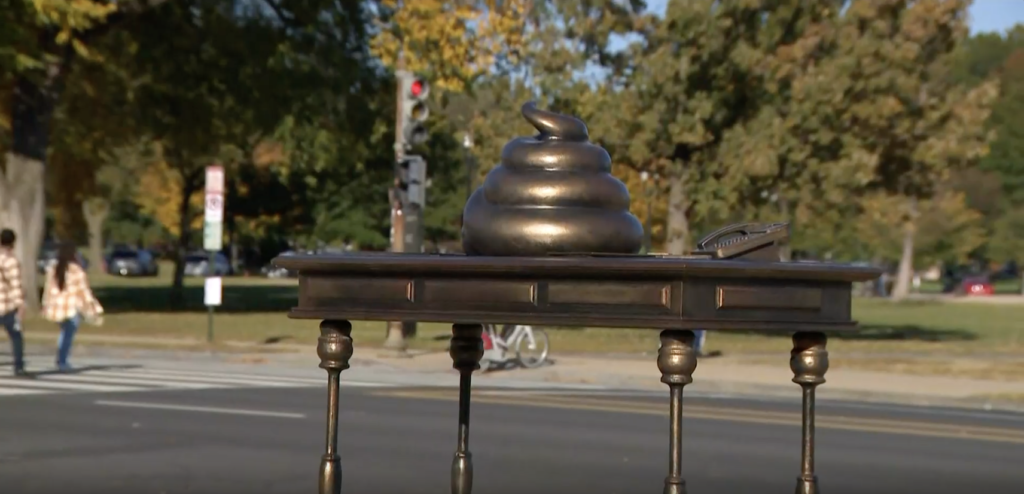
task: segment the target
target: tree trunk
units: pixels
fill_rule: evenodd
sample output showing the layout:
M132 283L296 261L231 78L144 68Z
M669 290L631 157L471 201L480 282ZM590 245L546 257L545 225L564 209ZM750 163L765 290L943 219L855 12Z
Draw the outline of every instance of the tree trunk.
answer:
M885 293L885 280L886 276L884 272L877 280L869 282L871 289L870 295L876 297L884 297L888 294ZM882 267L884 264L884 259L880 256L876 254L872 259L871 266L876 267ZM886 268L885 272L887 272Z
M175 249L174 266L174 273L170 298L170 304L173 309L184 309L184 293L183 286L185 263L191 237L191 216L190 199L192 195L198 188L198 173L181 173L182 181L181 196L179 206L179 233Z
M89 244L89 253L90 269L93 273L102 272L103 261L103 229L105 221L109 213L109 202L105 199L97 197L93 197L82 202L83 215L87 225Z
M893 288L891 298L896 301L904 300L909 294L914 271L913 267L914 257L914 245L916 226L916 203L912 202L910 215L904 226L902 251L897 273L897 278Z
M42 160L32 158L23 154L7 153L6 158L7 169L0 187L0 202L3 213L0 224L15 231L17 238L14 252L22 267L22 284L26 299L26 306L31 310L38 310L40 301L38 281L37 262L44 235L45 219L44 206L44 165Z
M667 253L673 255L682 255L687 253L691 250L689 245L690 229L687 214L689 203L686 196L684 179L677 175L672 177L670 185L667 218L666 247Z
M16 79L11 108L12 140L11 151L6 156L6 165L0 187L0 210L4 213L3 224L15 231L18 237L15 253L22 266L22 282L26 298L26 305L31 310L37 310L40 304L36 264L45 232L45 195L44 190L45 162L49 141L49 126L54 110L58 87L56 83L65 66L63 63L51 66L47 78L41 83L22 76Z

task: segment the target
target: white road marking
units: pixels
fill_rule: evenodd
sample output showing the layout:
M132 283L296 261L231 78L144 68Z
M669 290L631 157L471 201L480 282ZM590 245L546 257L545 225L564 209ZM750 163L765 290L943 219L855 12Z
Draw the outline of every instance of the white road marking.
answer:
M136 377L131 376L123 377L112 377L84 374L73 374L59 375L58 374L46 376L45 380L51 380L73 382L87 382L118 384L138 385L162 388L179 389L219 389L228 388L231 386L209 383L168 381L162 380L156 380L142 376Z
M99 406L151 409L203 413L211 413L256 416L280 418L301 419L306 418L305 414L259 410L191 406L156 403L134 402L118 401L98 400L93 403Z
M0 396L24 395L43 394L49 393L45 390L21 389L7 389L0 387Z
M131 369L130 372L141 374L156 374L172 376L183 376L208 377L212 375L220 375L215 372L198 371L158 368L139 368L137 369ZM326 373L324 379L314 378L301 378L286 376L273 376L255 373L251 374L242 374L234 373L229 375L241 378L268 379L278 382L287 383L322 384L326 382Z
M236 375L212 373L203 376L193 375L179 375L172 373L143 372L139 371L129 373L103 370L105 371L88 371L82 375L88 375L118 377L133 375L148 378L154 381L164 380L168 381L189 382L217 383L239 387L301 387L301 384L285 382L263 378L252 378ZM313 386L312 382L308 386Z
M32 369L35 378L27 379L0 376L0 398L8 396L62 393L162 391L173 390L242 389L275 388L322 388L327 386L326 376L322 379L235 373L205 372L186 370L127 368L85 369L76 373L57 373L49 369ZM394 383L379 383L341 380L342 387L357 387L380 388L401 386Z
M53 381L43 378L37 378L33 379L0 379L0 387L36 388L62 390L72 390L102 392L116 392L139 391L146 389L139 387L106 385L72 382L59 382Z

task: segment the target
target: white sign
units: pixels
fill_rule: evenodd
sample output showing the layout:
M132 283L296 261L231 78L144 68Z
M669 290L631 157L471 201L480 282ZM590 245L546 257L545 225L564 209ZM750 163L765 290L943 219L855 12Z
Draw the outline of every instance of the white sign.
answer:
M224 204L224 197L222 193L217 193L207 192L205 198L205 211L204 218L207 223L219 223L223 222Z
M210 166L206 168L206 190L207 194L213 193L222 194L224 193L224 171L222 166Z
M203 245L204 250L215 252L219 252L223 247L223 223L219 222L211 222L207 221L204 225L203 238Z
M209 277L205 279L204 292L204 302L206 306L220 306L222 303L222 278L218 277Z

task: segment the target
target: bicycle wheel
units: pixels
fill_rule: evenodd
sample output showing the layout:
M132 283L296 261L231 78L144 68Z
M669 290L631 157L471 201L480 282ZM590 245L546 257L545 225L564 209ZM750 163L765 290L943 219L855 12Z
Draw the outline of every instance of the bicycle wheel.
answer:
M549 342L548 335L541 329L532 329L527 329L532 335L533 346L530 345L531 339L525 331L514 343L517 359L522 366L526 368L535 368L541 366L546 362L549 351ZM528 352L537 356L531 357L525 357Z

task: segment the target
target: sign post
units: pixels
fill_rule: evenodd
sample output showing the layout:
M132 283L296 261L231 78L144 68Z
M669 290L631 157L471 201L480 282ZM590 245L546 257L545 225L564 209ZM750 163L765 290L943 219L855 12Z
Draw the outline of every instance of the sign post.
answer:
M214 307L222 304L222 287L221 278L216 276L215 265L216 254L222 249L224 205L224 169L220 166L209 166L206 170L205 205L204 218L204 231L203 238L204 250L208 251L209 257L207 268L207 276L204 286L204 302L208 309L208 327L207 336L208 342L212 343L214 339L213 319Z

